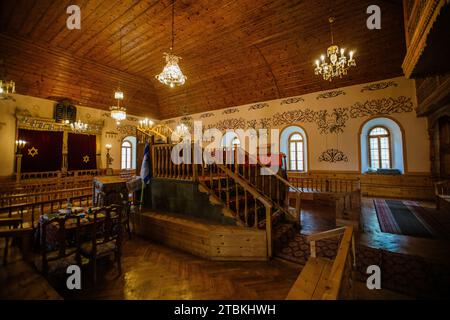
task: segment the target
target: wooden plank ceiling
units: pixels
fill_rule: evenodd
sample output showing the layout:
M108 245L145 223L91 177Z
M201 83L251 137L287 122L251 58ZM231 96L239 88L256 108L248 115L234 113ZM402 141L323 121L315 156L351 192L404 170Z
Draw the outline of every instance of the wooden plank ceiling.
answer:
M299 0L295 1L277 0L177 0L175 10L175 53L182 57L180 65L188 80L185 86L172 89L161 84L153 77L161 71L164 63L162 54L170 47L171 0L154 1L120 0L18 0L0 2L0 59L4 60L7 77L16 81L18 93L46 98L57 96L69 97L87 106L105 109L114 104L113 93L119 82L126 95L125 104L131 114L163 119L180 115L185 111L193 113L313 92L402 75L401 65L405 50L402 8L401 1L349 0ZM314 75L313 62L330 44L328 20L331 11L335 18L334 37L337 44L356 51L357 66L344 78L329 83ZM366 29L366 7L372 4L380 5L382 12L382 29L373 31ZM66 7L72 4L80 5L82 18L80 30L67 30L66 25ZM120 28L122 28L122 59L119 53Z

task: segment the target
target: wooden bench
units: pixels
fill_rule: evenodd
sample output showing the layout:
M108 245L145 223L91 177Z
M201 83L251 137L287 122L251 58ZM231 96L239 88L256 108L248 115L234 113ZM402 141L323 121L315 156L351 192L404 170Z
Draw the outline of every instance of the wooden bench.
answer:
M355 262L355 253L353 227L349 226L314 234L308 237L311 249L311 255L296 281L287 296L286 300L332 300L350 298L354 296L352 290L353 287L351 278L352 268ZM316 241L318 240L341 236L342 237L335 260L324 258L316 257Z

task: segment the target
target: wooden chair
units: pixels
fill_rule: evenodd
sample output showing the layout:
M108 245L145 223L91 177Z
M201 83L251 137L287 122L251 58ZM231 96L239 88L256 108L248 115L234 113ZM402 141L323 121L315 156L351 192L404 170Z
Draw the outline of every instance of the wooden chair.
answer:
M111 191L106 193L105 192L101 192L97 195L96 204L101 207L102 206L107 206L115 204L115 205L119 205L123 207L124 211L122 215L122 221L124 225L130 240L132 236L130 224L131 216L131 204L128 198L128 194L124 194L121 192L115 191Z
M77 216L73 217L68 217L56 218L48 220L44 220L41 225L41 263L37 261L36 266L46 277L49 273L54 274L66 271L67 267L71 265L77 265L81 267L82 263L80 252L80 245L81 223L80 217Z
M89 259L92 267L94 285L97 281L97 259L114 254L120 276L122 271L121 268L122 240L122 214L123 210L121 206L115 205L110 206L93 210L94 220L93 224L90 229L90 235L91 241L81 244L81 255Z
M20 218L0 218L0 227L7 227L0 229L0 238L5 238L5 244L3 261L3 265L7 264L8 251L9 247L9 238L16 239L20 238L22 241L22 251L25 261L28 257L28 241L27 237L31 237L33 230L32 228L23 228L23 220Z

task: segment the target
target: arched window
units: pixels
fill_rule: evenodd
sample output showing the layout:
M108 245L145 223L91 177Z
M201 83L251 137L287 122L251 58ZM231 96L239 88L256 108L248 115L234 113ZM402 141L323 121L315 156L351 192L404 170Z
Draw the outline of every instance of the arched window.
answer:
M380 126L374 126L369 132L368 136L369 158L369 162L372 169L392 169L391 155L392 153L390 139L390 133L388 129L384 127Z
M132 145L130 141L126 140L125 139L122 143L121 150L121 169L132 169Z
M289 147L288 156L289 170L294 171L304 171L304 148L303 141L304 141L303 137L300 133L294 132L296 133L291 134L288 141L288 149Z

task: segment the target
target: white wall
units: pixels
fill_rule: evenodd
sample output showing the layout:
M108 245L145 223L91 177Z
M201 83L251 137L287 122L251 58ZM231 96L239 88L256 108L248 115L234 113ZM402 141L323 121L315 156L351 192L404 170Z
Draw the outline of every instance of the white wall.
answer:
M220 130L240 128L245 129L252 126L256 122L259 126L263 121L271 128L277 128L281 130L287 126L298 125L304 129L308 138L308 154L307 159L309 171L346 171L361 172L360 149L360 131L363 124L374 116L370 114L360 114L356 113L352 116L351 110L375 110L383 115L396 120L404 130L405 156L406 162L405 173L426 173L430 172L429 145L426 118L417 118L415 111L417 104L414 80L409 80L403 77L398 77L373 83L357 85L336 89L340 93L333 97L320 97L327 92L318 92L295 97L291 99L285 98L201 113L191 115L193 121L203 121L203 128L214 127ZM321 134L317 118L321 112L326 114L325 123L332 125L337 122L333 112L336 109L344 110L347 116L342 127L343 131L337 134L328 132ZM320 155L326 150L331 148L338 149L347 156L348 161L341 161L332 163L319 160ZM179 118L167 119L164 122L173 127L179 122Z

